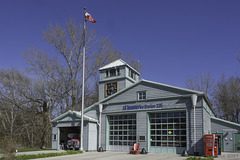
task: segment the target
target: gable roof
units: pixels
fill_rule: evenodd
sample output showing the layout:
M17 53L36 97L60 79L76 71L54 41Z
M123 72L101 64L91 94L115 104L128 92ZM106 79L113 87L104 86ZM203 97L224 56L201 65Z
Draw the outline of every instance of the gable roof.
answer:
M104 103L113 98L119 95L136 86L142 83L146 83L153 84L158 86L162 86L168 88L174 89L179 91L183 91L188 93L190 94L185 95L181 95L178 97L189 97L193 94L200 95L198 96L203 96L209 105L211 109L212 109L214 114L216 114L212 107L212 105L209 100L206 94L206 93L193 90L183 88L179 87L177 87L165 84L151 81L142 79L141 80L122 90L102 100L96 103L85 109L84 108L84 112L88 112L89 111L93 108L97 106L99 104Z
M206 93L202 92L189 89L178 87L174 86L161 83L151 81L142 79L143 82L144 80L144 82L153 84L166 87L169 88L176 89L176 90L188 92L192 94L197 94L197 95L201 94L201 95Z
M81 118L81 112L76 111L72 111L70 110L68 111L52 120L51 122L54 123L56 123L62 119L68 116L69 115L74 115L78 118ZM95 119L88 116L84 115L84 120L92 122L97 122L99 121Z
M138 74L141 74L133 68L124 61L122 59L118 59L118 60L111 62L111 63L104 66L99 69L99 71L102 70L111 68L118 67L126 65L127 66L133 70Z

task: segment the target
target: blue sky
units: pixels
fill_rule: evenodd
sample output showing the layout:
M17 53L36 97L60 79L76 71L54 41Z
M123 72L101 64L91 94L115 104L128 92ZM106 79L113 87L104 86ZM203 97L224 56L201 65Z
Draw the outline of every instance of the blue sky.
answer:
M54 50L49 44L43 40L43 36L42 31L46 29L50 23L64 25L71 16L76 20L83 21L83 7L86 7L88 11L98 23L87 23L88 27L95 29L97 34L108 38L113 41L115 48L125 52L131 52L140 62L143 66L141 73L141 77L145 79L180 87L185 87L185 81L187 77L194 77L198 76L202 73L211 73L214 79L219 79L223 73L228 77L233 75L236 76L240 74L240 64L237 60L236 55L236 50L240 51L240 0L20 0L0 0L0 69L4 68L15 67L22 69L26 66L23 57L23 53L31 45L53 54Z

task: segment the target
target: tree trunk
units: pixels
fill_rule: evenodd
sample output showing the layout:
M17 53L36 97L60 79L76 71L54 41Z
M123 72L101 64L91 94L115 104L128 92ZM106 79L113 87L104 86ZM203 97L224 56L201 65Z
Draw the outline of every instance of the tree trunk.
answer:
M42 105L43 109L42 118L43 124L41 139L41 147L42 149L46 148L46 138L48 133L49 125L49 116L47 103L45 100L43 103L43 107Z

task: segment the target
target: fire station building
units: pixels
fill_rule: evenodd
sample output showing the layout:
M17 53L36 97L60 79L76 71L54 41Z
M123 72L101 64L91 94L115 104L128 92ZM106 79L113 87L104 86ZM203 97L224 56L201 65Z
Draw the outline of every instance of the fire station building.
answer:
M84 134L83 146L84 150L91 151L97 150L101 146L104 150L111 151L121 151L128 152L134 143L140 143L140 149L145 148L149 153L180 154L185 150L190 154L198 153L200 155L204 155L204 134L217 134L221 141L219 144L221 151L230 152L240 151L240 125L217 118L214 110L206 94L202 92L182 88L142 79L139 79L139 72L122 60L119 59L99 69L100 74L99 89L99 102L95 103L84 110ZM60 149L60 144L65 143L69 139L68 134L73 133L80 134L80 128L81 112L73 111L69 111L52 120L53 127L52 130L52 149Z

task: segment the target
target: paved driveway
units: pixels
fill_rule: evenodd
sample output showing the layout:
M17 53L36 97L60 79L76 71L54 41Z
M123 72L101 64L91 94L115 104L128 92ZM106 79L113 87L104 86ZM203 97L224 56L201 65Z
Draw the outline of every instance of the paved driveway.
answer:
M186 157L182 157L178 155L157 154L145 154L147 155L139 154L137 155L129 154L125 152L86 152L82 154L72 155L71 155L56 157L45 158L39 159L34 159L37 160L149 160L182 160L186 159Z
M182 157L179 155L160 154L156 154L150 153L146 155L132 155L125 152L112 152L108 151L106 152L86 152L82 154L71 155L54 157L47 158L35 159L36 160L149 160L183 160L187 158L188 157ZM236 153L222 152L222 155L214 159L216 160L240 160L240 152ZM51 150L49 151L39 151L27 152L23 152L17 153L17 155L24 154L34 154L45 153L60 152L64 152L66 151L61 151ZM0 156L1 158L1 154Z

